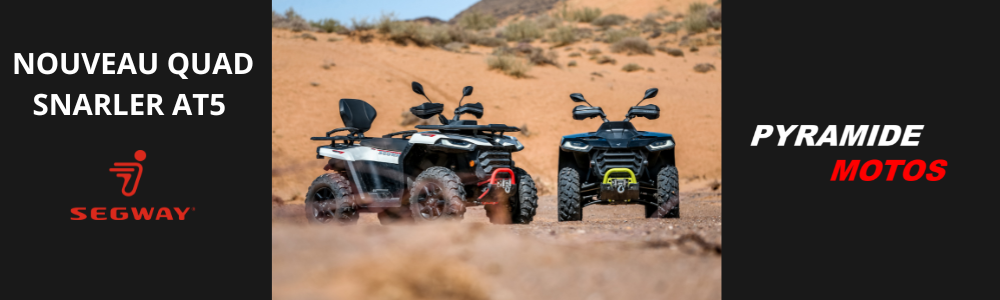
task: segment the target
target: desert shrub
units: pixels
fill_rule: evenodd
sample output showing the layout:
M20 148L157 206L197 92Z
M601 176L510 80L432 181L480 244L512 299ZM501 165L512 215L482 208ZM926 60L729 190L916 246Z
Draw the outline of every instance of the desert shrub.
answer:
M663 31L669 33L676 34L681 27L681 24L677 22L667 22L663 27Z
M309 22L312 27L316 28L321 31L329 33L338 32L343 32L346 28L338 21L334 19L322 19L318 21Z
M492 47L496 47L506 45L506 40L501 38L494 37L491 31L487 30L482 30L478 32L467 30L457 26L448 27L448 33L452 40L471 44Z
M628 37L634 37L638 36L638 32L626 29L613 29L605 31L605 38L602 40L607 43L616 43L621 40Z
M574 43L578 40L573 27L567 26L562 26L549 33L549 40L557 47Z
M606 27L625 24L629 19L628 17L623 15L617 14L612 14L610 15L606 15L596 19L589 23L595 26Z
M569 62L567 66L570 67L575 67L577 66L577 62L574 60L573 60Z
M710 26L716 29L721 28L722 22L722 18L721 9L711 8L706 12L706 17L708 20Z
M530 68L514 55L505 54L503 55L490 55L487 59L487 63L490 70L501 70L504 74L518 78L528 77L526 73Z
M548 14L544 14L535 18L535 22L539 25L540 28L545 29L550 29L555 28L561 24L561 20Z
M588 49L586 53L589 55L595 55L600 54L603 52L599 49L597 48L593 48L589 50Z
M706 4L701 2L690 3L687 15L684 20L684 28L690 33L698 33L703 32L712 26L712 25L708 18L708 11L710 7Z
M554 51L545 51L540 48L536 47L531 49L527 56L530 63L536 65L543 65L547 64L552 65L557 67L559 66L556 61L557 55Z
M573 28L574 32L574 34L577 38L578 39L583 39L592 38L593 36L593 30L589 28Z
M393 30L397 30L397 32L405 27L405 25L399 25L400 21L395 18L395 14L390 12L391 13L383 13L375 23L375 27L378 33L386 34L390 34Z
M503 30L502 35L509 41L530 41L542 37L542 32L538 25L532 20L524 20L517 22L513 22L507 25Z
M294 32L299 32L304 30L309 31L314 31L315 29L308 22L295 12L293 8L289 8L282 17L272 10L272 27L277 28L290 29Z
M444 49L448 51L455 52L463 52L463 51L468 49L469 48L467 44L460 42L451 42L443 46Z
M351 25L350 27L352 31L362 31L371 30L375 28L375 24L369 21L368 18L363 18L359 19L351 18Z
M459 26L465 29L476 30L480 30L493 28L497 25L497 21L494 16L489 14L483 13L477 10L476 10L463 14L462 16L458 21Z
M643 32L657 31L658 33L661 25L657 20L659 15L654 13L650 13L645 16L642 20L639 25L640 30Z
M440 46L453 42L453 40L449 32L448 26L442 24L432 25L422 25L410 22L407 22L416 26L416 32L409 38L417 44L421 46L435 45Z
M281 21L285 19L275 11L272 8L272 27L274 27L276 23L280 22Z
M613 65L616 64L616 60L615 59L608 56L602 56L598 58L597 57L596 62L599 64L604 64L609 63Z
M598 8L593 8L585 7L581 9L574 11L571 15L571 19L578 22L589 23L597 19L601 16L601 10Z
M634 54L646 54L653 55L654 51L652 47L648 44L646 40L640 37L627 37L611 45L610 50L614 53L628 52L629 55Z
M419 25L413 23L400 21L381 22L381 20L376 27L379 33L385 34L386 38L399 44L406 45L411 38L415 36L418 29Z
M645 69L644 68L634 63L628 63L630 64L626 64L622 69L623 71L630 72L641 70Z
M573 52L569 54L568 57L580 57L582 56L581 53L577 52Z
M300 37L304 39L309 39L315 41L317 41L317 38L313 35L309 33L302 33Z

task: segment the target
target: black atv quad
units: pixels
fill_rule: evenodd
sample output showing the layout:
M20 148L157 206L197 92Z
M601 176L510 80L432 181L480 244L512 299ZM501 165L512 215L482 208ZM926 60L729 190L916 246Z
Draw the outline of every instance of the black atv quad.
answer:
M602 109L590 105L580 93L571 94L570 98L575 102L582 102L588 104L575 106L572 117L577 120L599 117L604 121L597 131L564 136L560 142L558 206L559 210L559 221L581 221L583 207L596 204L607 205L636 204L645 205L645 218L679 218L678 174L674 157L674 140L670 134L639 131L628 121L640 116L652 120L659 118L659 108L653 104L638 107L645 100L656 96L658 89L652 88L647 90L643 99L629 110L623 121L608 121Z

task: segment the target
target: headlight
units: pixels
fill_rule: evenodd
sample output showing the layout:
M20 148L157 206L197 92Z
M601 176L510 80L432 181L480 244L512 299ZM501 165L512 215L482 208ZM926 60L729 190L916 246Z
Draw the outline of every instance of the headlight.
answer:
M518 141L516 137L508 136L500 143L503 145L513 145L518 151L523 149L523 145Z
M652 151L657 151L662 150L671 149L675 146L673 140L660 140L662 141L657 141L649 144L647 147Z
M460 140L448 139L441 139L440 142L443 146L447 146L452 148L467 149L471 149L475 147L475 145L469 142L464 141Z
M583 142L577 141L566 141L562 146L567 149L571 150L580 151L589 151L591 147L591 146Z

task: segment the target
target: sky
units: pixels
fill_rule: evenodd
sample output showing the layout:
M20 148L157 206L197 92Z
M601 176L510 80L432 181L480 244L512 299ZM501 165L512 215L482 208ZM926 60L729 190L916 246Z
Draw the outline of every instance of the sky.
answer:
M360 19L366 17L370 19L377 18L384 12L393 12L398 19L411 19L426 16L431 16L447 21L479 0L441 0L433 1L379 0L359 0L347 1L343 0L311 1L306 0L288 1L272 0L272 9L282 15L290 7L307 20L317 20L325 18L332 18L347 23L353 17Z

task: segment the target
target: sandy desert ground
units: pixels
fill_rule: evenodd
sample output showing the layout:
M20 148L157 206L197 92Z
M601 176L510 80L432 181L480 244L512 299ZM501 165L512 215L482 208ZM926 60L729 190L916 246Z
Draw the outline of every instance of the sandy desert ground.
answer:
M536 221L527 225L490 225L482 207L470 207L462 222L421 225L381 226L374 214L363 214L357 226L343 227L307 224L301 203L272 207L272 298L277 299L656 299L721 299L722 259L721 190L703 189L682 194L682 219L644 219L642 206L591 206L584 209L584 221L556 222L556 201L554 196L541 197Z
M401 46L381 39L366 44L339 34L314 33L316 41L301 38L289 30L272 29L272 198L282 199L283 205L272 204L272 299L721 299L721 267L722 189L716 183L722 181L721 144L722 60L720 46L707 46L678 58L657 51L655 56L611 54L607 43L585 41L554 49L560 66L533 66L527 78L515 78L487 69L486 58L493 49L472 45L468 54L450 52L434 47ZM475 93L464 102L482 102L486 112L479 122L526 126L532 135L516 135L526 147L513 158L535 178L541 196L535 221L528 225L490 225L482 207L470 207L462 222L421 225L381 226L374 214L363 214L357 227L306 225L302 202L308 185L322 173L326 160L315 159L315 148L323 143L308 140L342 124L336 105L340 98L364 99L379 111L370 133L377 135L414 128L400 125L401 113L425 100L410 90L410 81L421 82L432 101L444 103L448 115L457 106L463 86L475 86ZM642 206L591 206L584 209L584 222L556 222L556 188L558 144L561 136L597 129L600 120L572 121L570 93L579 92L614 119L623 118L627 108L639 101L645 88L659 87L659 96L646 102L658 105L663 110L658 120L635 119L637 129L673 134L677 142L677 163L680 175L681 219L644 219ZM600 7L606 13L619 13L637 19L660 6L681 13L691 1L614 0L610 1L570 0L570 6ZM568 53L594 48L618 60L616 65L600 65L584 57L567 58ZM665 34L648 42L654 46L663 41L675 48L679 35ZM621 67L632 62L654 71L624 72ZM699 63L712 63L716 69L703 74L692 70ZM550 50L549 45L536 41L532 45ZM572 59L580 66L565 66Z

